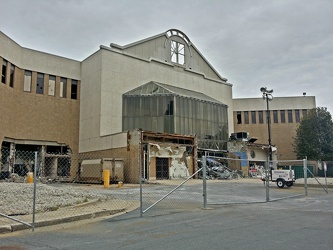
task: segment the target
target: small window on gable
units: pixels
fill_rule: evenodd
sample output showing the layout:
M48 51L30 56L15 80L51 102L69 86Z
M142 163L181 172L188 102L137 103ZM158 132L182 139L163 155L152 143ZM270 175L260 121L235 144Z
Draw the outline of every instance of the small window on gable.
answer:
M171 41L171 60L174 64L175 63L183 65L185 62L185 45L181 43L175 41Z

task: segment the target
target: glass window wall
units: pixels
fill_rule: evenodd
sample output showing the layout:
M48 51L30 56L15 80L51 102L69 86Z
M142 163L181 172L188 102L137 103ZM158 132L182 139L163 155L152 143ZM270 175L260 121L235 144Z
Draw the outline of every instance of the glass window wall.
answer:
M198 145L200 148L200 141L205 140L210 140L220 143L221 150L228 139L228 127L227 106L222 104L204 101L200 100L176 95L177 94L167 94L155 96L153 95L125 95L123 97L123 131L140 128L151 131L170 133L189 135L197 135Z

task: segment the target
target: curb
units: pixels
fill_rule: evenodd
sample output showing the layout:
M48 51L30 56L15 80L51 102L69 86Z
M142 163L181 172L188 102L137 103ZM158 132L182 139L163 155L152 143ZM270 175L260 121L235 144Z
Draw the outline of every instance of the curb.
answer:
M40 227L49 226L66 223L82 220L91 219L100 217L113 215L119 213L126 211L125 207L124 209L112 210L105 210L89 213L82 214L78 215L65 217L61 218L57 218L49 220L44 220L35 222L34 227L35 228ZM2 234L19 231L20 230L31 229L33 228L28 226L28 225L18 223L16 224L7 225L3 226L0 226L0 234Z
M322 185L322 186L318 184L311 184L307 183L307 187L316 188L324 188L322 187L327 188L325 187L329 188L333 188L333 184L328 184L327 186L323 184ZM304 187L304 183L294 183L293 187L294 186L299 187Z

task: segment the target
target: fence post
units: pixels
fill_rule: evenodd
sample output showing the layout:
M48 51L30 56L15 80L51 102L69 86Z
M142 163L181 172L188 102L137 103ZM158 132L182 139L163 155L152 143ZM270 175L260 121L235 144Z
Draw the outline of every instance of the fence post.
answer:
M266 172L265 176L266 184L266 202L269 202L269 188L270 172L270 165L267 160L266 165L265 172Z
M206 181L206 153L205 151L205 156L202 156L202 174L203 178L202 176L203 182L203 193L204 205L204 209L206 209L207 205L207 198Z
M141 137L139 144L139 163L138 161L139 167L139 177L140 193L140 217L144 216L143 215L143 196L142 191L143 193L142 187L142 155L142 131L140 131L140 139Z
M36 150L35 154L34 171L34 175L33 179L34 183L33 196L33 213L32 226L32 230L34 233L35 223L35 214L36 198L36 177L38 161L38 153Z
M305 193L306 197L308 195L307 184L307 158L306 158L302 160L304 161L303 162L304 178L304 185Z

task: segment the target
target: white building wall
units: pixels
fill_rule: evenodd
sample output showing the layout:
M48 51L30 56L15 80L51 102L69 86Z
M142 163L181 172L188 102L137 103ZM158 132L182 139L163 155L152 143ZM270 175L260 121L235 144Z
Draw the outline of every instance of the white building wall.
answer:
M269 101L269 110L275 110L302 109L311 109L316 107L315 96L293 96L291 97L275 97ZM262 98L241 98L237 99L233 99L233 111L247 111L266 110L267 107L266 100Z
M74 60L50 54L22 47L15 42L0 31L0 49L4 58L12 63L18 67L24 69L54 75L56 75L72 79L80 80L81 69L81 65L79 61Z
M108 140L108 136L122 131L122 94L151 81L159 82L203 93L232 107L232 84L205 79L202 75L186 71L182 68L175 67L171 64L167 63L139 59L132 56L125 55L111 49L103 48L82 63L81 109L80 128L80 151L90 151L106 149L111 147L106 143L102 143L102 140ZM233 126L232 111L229 107L229 127L232 132Z

